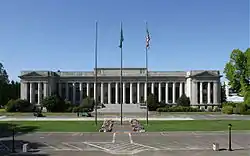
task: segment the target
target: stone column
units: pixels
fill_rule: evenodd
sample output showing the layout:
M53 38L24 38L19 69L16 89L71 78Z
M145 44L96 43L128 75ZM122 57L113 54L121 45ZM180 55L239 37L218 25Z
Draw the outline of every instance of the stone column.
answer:
M74 82L72 83L73 93L73 104L76 104L76 83Z
M58 92L60 97L62 97L62 89L61 82L58 82Z
M134 103L133 102L133 83L130 83L130 104Z
M83 97L83 87L82 82L79 83L80 95L80 103L82 103Z
M192 95L191 93L192 97L191 96L192 100L192 104L193 104L197 105L198 103L198 96L197 92L198 94L197 90L198 91L197 87L197 83L198 82L194 81L190 84L192 84L192 90L191 88L192 92Z
M29 100L27 98L27 82L25 82L21 81L21 99L25 100Z
M66 91L66 99L69 100L69 86L67 85L69 85L66 81L65 85Z
M148 87L147 89L147 83L145 83L144 86L144 102L147 101L147 91Z
M212 83L208 82L207 91L207 98L208 104L211 104L211 84Z
M118 82L116 82L115 87L115 103L118 104L119 103L118 99L119 95L118 96L119 91L118 93L119 87Z
M151 93L154 94L154 82L152 82L151 85Z
M158 87L158 101L161 102L161 82L159 82Z
M213 102L214 104L218 104L218 82L213 82Z
M140 84L141 83L137 82L137 103L140 103Z
M165 103L168 103L168 98L169 100L168 95L168 82L166 82L165 87Z
M202 84L204 83L200 82L200 104L203 104L203 85Z
M41 104L41 93L42 91L41 88L42 90L41 86L41 82L38 82L38 104Z
M96 89L97 84L94 82L94 86L93 84L94 90L94 100L97 101L96 96L96 91L97 87Z
M111 83L108 83L108 103L111 104Z
M123 103L126 103L126 84L125 82L122 84L123 86L122 85L123 89L123 98L122 96L123 100Z
M173 98L172 102L173 101L172 103L176 103L175 98L176 98L175 91L175 82L173 82L173 84L172 88L173 86L172 90L173 94L171 95L173 95L172 100Z
M44 88L43 92L44 90L44 98L48 96L48 82L44 82L43 84L44 86L43 90Z
M89 96L90 96L89 92L90 94L90 85L87 81L86 86L86 95Z
M104 102L104 84L105 83L101 82L101 104L105 103Z
M180 82L179 93L179 97L181 97L183 92L183 82Z
M33 93L34 95L33 86L33 82L30 82L30 103L33 103Z

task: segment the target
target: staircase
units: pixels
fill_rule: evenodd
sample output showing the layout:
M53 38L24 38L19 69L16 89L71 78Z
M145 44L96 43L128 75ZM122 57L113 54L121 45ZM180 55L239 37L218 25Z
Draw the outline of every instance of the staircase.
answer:
M140 108L140 104L123 104L122 107L122 111L125 113L142 113L146 112L146 109L142 109ZM98 109L98 112L103 113L117 113L121 111L121 105L119 104L105 104L105 108Z

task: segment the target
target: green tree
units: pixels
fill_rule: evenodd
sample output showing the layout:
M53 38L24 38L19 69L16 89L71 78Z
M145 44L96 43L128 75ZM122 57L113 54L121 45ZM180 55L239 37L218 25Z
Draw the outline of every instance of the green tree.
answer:
M225 82L222 86L221 84L221 103L227 102L225 101L227 100L226 93L226 89Z
M185 94L181 94L183 95L177 100L177 105L180 106L190 106L190 100Z
M156 111L156 110L159 106L157 98L154 94L149 94L147 98L147 103L149 111Z
M93 111L95 104L95 102L93 98L87 97L84 99L83 100L80 106L80 107L88 109L90 112Z
M242 51L238 49L234 49L231 54L230 57L230 59L228 63L226 63L224 70L226 77L229 81L229 85L237 92L241 95L244 96L244 95L249 88L250 84L249 85L250 75L250 48L249 48L244 52L242 52Z
M67 106L68 108L68 103L65 102L61 97L56 94L54 94L52 95L47 97L42 100L42 102L41 102L43 107L47 107L45 108L50 112L64 112L68 109Z

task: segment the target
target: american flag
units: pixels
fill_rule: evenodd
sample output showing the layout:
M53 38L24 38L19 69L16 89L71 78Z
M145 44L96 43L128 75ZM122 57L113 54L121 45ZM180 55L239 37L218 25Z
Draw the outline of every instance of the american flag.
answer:
M149 48L150 37L148 29L146 31L147 34L146 39L146 48Z

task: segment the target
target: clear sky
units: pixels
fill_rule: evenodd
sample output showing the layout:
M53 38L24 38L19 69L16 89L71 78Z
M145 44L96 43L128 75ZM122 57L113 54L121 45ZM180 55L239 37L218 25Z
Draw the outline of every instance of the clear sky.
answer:
M80 71L93 70L94 66L95 20L99 20L98 61L98 67L120 67L120 51L118 47L120 34L120 22L123 21L124 41L124 67L145 67L145 21L148 21L149 31L151 35L151 47L149 51L149 70L197 70L204 69L223 70L225 64L233 48L238 48L245 51L249 44L249 0L160 0L156 1L150 0L38 0L0 0L0 60L4 65L11 79L17 80L21 70L53 70Z

